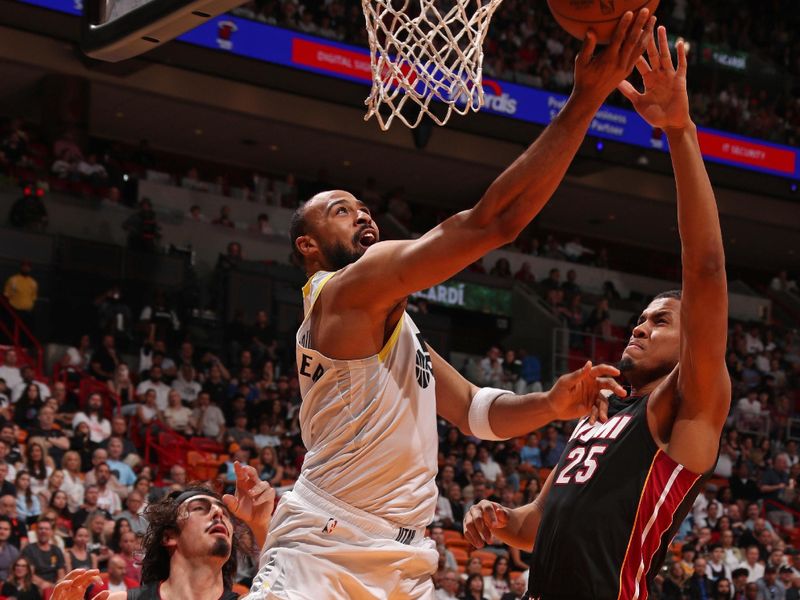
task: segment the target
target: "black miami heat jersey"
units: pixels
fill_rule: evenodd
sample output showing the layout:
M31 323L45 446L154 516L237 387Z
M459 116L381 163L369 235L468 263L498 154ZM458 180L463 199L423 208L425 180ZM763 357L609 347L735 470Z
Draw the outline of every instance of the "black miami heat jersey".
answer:
M649 430L646 415L647 396L625 400L611 396L608 422L589 425L587 418L579 421L556 468L534 547L529 582L529 597L545 600L647 600L650 583L663 562L669 544L692 505L704 478L681 466L658 447Z

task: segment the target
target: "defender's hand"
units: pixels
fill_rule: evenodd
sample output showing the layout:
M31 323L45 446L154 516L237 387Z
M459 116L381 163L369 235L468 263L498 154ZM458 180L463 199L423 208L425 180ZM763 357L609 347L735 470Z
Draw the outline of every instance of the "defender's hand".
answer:
M576 95L591 94L597 102L603 102L619 83L630 75L638 59L652 39L656 20L645 7L635 17L632 11L626 12L619 21L608 47L598 55L594 56L597 41L596 34L592 31L587 32L582 49L576 57L574 90Z
M470 508L464 519L464 533L466 540L476 548L481 548L492 540L494 530L505 528L509 521L509 509L488 500L483 500Z
M617 88L632 102L636 111L652 126L666 130L681 129L691 125L688 96L686 83L687 63L685 44L682 40L677 43L676 50L678 61L677 70L674 66L668 45L666 28L658 27L658 45L654 39L649 40L647 51L649 61L642 56L637 61L636 66L644 81L644 93L639 93L629 81L622 81Z
M80 569L76 569L67 574L54 588L51 600L83 600L87 590L91 585L96 584L102 585L102 581L99 576L99 570L95 569L91 570ZM96 595L92 600L106 600L109 595L109 591L103 591Z
M236 477L236 487L234 495L227 494L223 496L223 501L232 514L247 524L253 531L257 538L260 532L266 532L270 523L275 501L275 491L268 482L260 480L257 471L252 466L242 465L237 460L234 465Z
M628 392L617 382L613 378L620 374L619 370L612 366L603 364L595 366L589 361L580 370L561 376L547 394L547 400L557 420L569 420L589 415L592 423L597 419L604 423L608 418L608 404L607 395L602 392L607 390L620 397L625 397Z

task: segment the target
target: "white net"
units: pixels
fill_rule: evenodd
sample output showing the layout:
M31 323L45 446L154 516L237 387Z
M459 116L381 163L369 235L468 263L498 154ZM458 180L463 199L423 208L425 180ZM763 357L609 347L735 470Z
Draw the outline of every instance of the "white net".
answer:
M482 82L483 43L492 15L502 0L362 0L370 47L373 83L371 92L365 103L368 109L365 121L374 115L383 131L387 130L396 117L411 128L417 127L426 116L443 126L454 112L462 114L481 109L484 101Z

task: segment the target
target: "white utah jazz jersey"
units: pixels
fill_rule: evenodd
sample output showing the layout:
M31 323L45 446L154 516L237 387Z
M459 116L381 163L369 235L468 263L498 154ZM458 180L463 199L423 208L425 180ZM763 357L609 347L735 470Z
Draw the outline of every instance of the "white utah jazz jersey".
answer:
M405 527L424 527L433 520L437 497L435 478L437 471L438 447L435 387L429 354L411 317L404 312L389 340L379 354L357 360L332 360L313 350L314 340L310 339L316 301L323 287L335 273L320 271L313 276L303 289L305 318L296 336L296 358L302 396L300 422L304 444L308 450L303 467L303 476L323 491L352 506Z

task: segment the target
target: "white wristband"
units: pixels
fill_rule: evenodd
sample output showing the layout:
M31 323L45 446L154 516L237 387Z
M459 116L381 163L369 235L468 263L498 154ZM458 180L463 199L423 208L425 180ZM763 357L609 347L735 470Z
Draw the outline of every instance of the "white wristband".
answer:
M494 441L498 441L508 439L499 437L493 432L489 419L489 411L492 404L499 396L510 393L506 390L485 387L478 390L472 399L469 410L468 421L470 430L474 436L481 440Z

